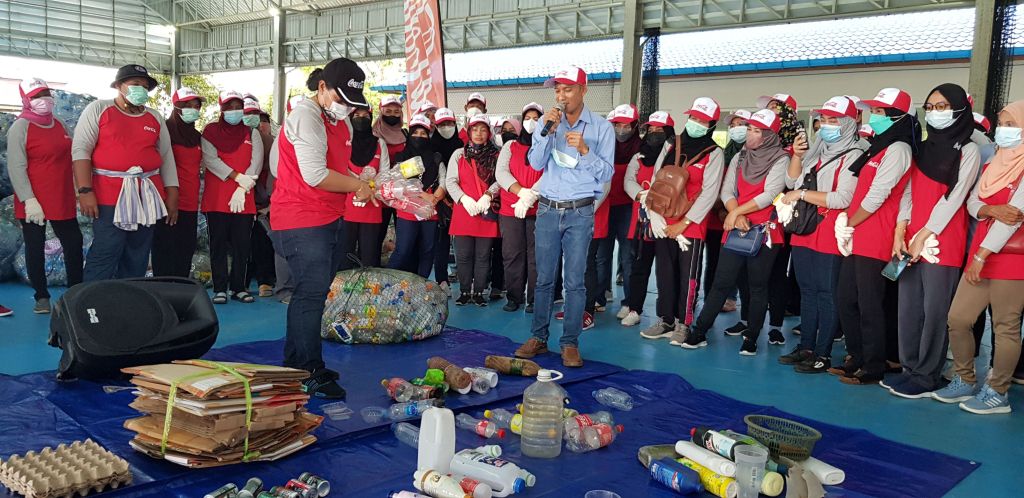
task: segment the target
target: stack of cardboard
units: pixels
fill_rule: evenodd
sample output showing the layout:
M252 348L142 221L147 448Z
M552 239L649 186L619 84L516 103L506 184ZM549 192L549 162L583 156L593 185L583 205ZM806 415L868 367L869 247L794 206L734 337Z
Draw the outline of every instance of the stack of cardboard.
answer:
M133 448L148 455L188 467L212 467L248 461L270 461L279 459L312 444L317 439L309 433L321 425L322 417L307 412L304 408L310 397L302 391L301 380L309 376L305 371L282 367L222 362L217 364L200 360L189 360L174 363L125 368L123 372L134 375L131 381L137 388L137 397L130 406L142 413L142 417L127 420L123 426L137 434L130 443ZM172 406L170 427L164 444L165 419L169 402ZM248 381L252 408L247 408L246 388L242 378ZM177 386L173 401L169 400L171 388L176 382ZM251 420L247 429L247 415Z

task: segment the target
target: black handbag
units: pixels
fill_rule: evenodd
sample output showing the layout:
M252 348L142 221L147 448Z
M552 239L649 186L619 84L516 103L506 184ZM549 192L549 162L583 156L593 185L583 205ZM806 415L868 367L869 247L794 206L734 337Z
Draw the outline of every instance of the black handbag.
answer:
M795 203L793 216L789 222L783 225L783 230L787 233L798 235L807 235L813 233L824 218L824 215L819 210L818 206L801 199ZM804 175L804 181L798 190L818 191L817 173L822 169L835 160L844 157L847 153L861 149L851 148L835 156L830 160L819 167L814 169L813 174Z

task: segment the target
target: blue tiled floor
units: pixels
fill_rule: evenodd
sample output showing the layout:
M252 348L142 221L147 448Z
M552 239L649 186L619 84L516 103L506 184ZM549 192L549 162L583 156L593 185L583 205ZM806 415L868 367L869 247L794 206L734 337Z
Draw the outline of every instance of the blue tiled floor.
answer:
M788 331L793 319L787 321L787 345L768 346L763 333L757 357L739 357L740 338L724 337L717 328L707 348L693 352L669 345L666 339L653 341L640 338L637 332L651 322L654 296L648 300L648 313L639 327L623 328L613 316L618 307L597 315L598 327L583 334L581 349L583 357L614 363L625 367L678 373L699 388L709 389L748 402L770 405L804 416L846 426L866 429L883 437L981 462L981 467L955 489L951 496L973 497L984 496L1019 496L1024 480L1018 464L1024 460L1024 389L1017 385L1011 391L1014 414L982 417L930 400L906 400L894 397L880 388L844 386L831 375L800 375L777 363L776 358L793 347L798 338ZM0 373L13 375L55 368L60 352L47 346L48 317L31 314L32 292L26 285L0 283L0 303L16 310L15 317L0 318ZM250 306L234 302L217 308L222 323L218 345L283 337L286 306L265 298ZM502 312L499 301L486 308L453 306L449 324L458 327L483 329L521 341L528 337L531 314ZM723 313L717 325L730 326L737 318ZM560 322L553 322L551 346L556 348ZM841 357L841 347L836 347L836 358Z

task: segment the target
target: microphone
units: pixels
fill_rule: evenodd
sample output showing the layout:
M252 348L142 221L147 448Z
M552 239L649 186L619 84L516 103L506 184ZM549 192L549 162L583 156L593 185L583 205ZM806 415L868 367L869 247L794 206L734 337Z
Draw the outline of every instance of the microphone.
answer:
M553 127L556 126L557 122L553 120L547 120L541 132L541 137L546 137L550 132ZM552 107L560 112L565 111L563 106L559 101Z

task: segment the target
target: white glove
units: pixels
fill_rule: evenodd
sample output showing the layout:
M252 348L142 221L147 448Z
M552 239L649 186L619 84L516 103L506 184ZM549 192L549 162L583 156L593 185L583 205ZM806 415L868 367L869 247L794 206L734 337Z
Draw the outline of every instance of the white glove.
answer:
M484 193L477 201L478 214L482 214L488 212L491 207L491 198L490 194Z
M239 213L244 211L247 192L243 186L239 186L233 193L229 201L229 210L233 213Z
M41 226L45 226L45 215L41 206L36 198L32 198L25 201L25 221L29 223L34 223Z
M780 201L775 203L776 211L779 222L780 222L784 225L788 224L793 218L795 210L795 204L787 204Z
M459 201L463 206L466 210L470 216L476 216L480 214L478 206L477 201L471 198L467 195L463 195Z
M520 188L518 195L520 200L523 200L527 208L532 207L536 202L538 198L537 192L531 189L525 188Z
M652 233L655 238L666 238L667 236L666 231L667 223L661 215L653 211L648 209L647 212L650 222Z
M352 204L356 207L365 207L367 203L353 200Z
M834 230L839 252L844 256L849 256L852 252L852 237L854 232L854 228L848 226L848 217L845 212L841 212L837 217Z
M648 192L648 190L642 190L638 195L638 203L642 206L646 207L646 199Z
M920 257L929 263L936 264L939 262L938 253L939 255L938 241L935 234L931 234L925 241L924 247L920 255ZM921 233L920 231L913 236L909 245L913 245Z
M358 178L363 181L368 181L375 178L377 175L377 170L372 167L365 167L359 175Z
M681 251L685 252L689 251L691 245L691 241L682 235L680 235L675 238L681 250Z
M521 197L520 199L515 202L512 206L514 210L514 214L516 218L520 219L524 219L529 211L530 207L525 199Z
M255 179L257 178L249 175L241 174L237 174L234 180L235 180L238 185L245 190L245 194L252 190L255 185Z

